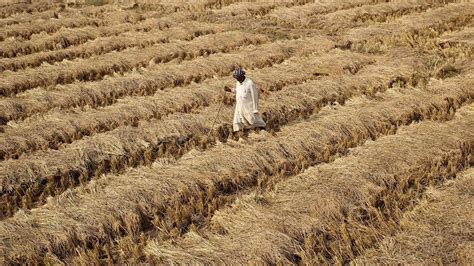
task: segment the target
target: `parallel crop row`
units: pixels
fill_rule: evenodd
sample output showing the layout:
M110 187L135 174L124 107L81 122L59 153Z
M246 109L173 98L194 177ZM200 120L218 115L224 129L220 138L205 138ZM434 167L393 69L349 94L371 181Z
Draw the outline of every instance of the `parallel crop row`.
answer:
M214 105L201 111L202 114L175 114L158 121L142 122L139 127L122 127L115 130L73 143L60 150L42 153L16 161L6 161L1 166L4 180L2 184L5 200L4 211L7 216L19 206L30 207L36 205L36 200L42 202L48 195L60 193L68 187L77 185L77 181L86 182L92 177L111 172L120 172L129 167L152 163L156 158L171 157L178 158L194 147L205 147L213 143L218 139L225 141L232 135L227 123L221 121L231 121L232 109L228 107L221 109L216 130L210 127L218 107ZM262 110L268 123L268 130L275 130L284 125L301 117L306 117L333 102L342 102L355 95L365 94L372 95L378 91L383 91L392 86L399 80L409 82L413 72L413 66L408 65L400 68L375 67L360 75L337 77L306 82L306 84L291 86L273 94L262 102ZM344 67L344 62L348 55L343 55L339 58L333 56L335 61L339 61L341 71ZM467 99L459 96L459 102L467 101L473 96L468 94ZM352 58L353 61L365 62L363 58ZM344 82L338 86L337 80Z
M95 176L110 172L120 172L129 167L151 163L156 157L179 157L189 149L196 146L200 146L200 141L207 146L216 140L205 140L206 135L224 139L229 136L229 132L218 131L212 133L210 127L211 117L215 114L217 105L204 110L205 114L179 114L163 118L163 121L151 121L143 124L139 127L122 127L110 132L96 135L91 138L75 142L57 151L49 151L35 156L25 157L17 161L7 161L1 166L3 173L2 188L6 191L12 191L23 186L12 198L5 201L16 201L10 207L18 206L30 207L34 205L36 201L43 201L47 195L60 193L69 186L76 185L67 181L67 186L62 180L68 180L73 176L86 181ZM141 108L135 106L133 113L141 112L155 105L157 111L165 112L170 111L161 108L166 107L166 102L173 101L170 95L162 101L158 96L151 102L140 104ZM289 84L301 82L299 75L287 79L268 81L260 86L265 90L274 90L283 86L284 82ZM334 93L324 90L318 100L312 105L301 111L301 115L307 115L318 106L326 105L330 100L335 101L334 97L328 96ZM286 112L277 105L266 109L266 114L274 118L279 114L281 118L286 117L285 121L294 120L295 110ZM357 64L354 62L348 62L349 56L342 55L338 58L333 55L333 60L337 61L341 72L345 66ZM300 97L303 93L297 92L319 84L308 84L302 88L294 88L294 92ZM282 69L277 67L276 71L270 68L259 75L279 73ZM226 107L220 115L229 120L231 109ZM77 119L79 127L83 122L86 127L95 119L85 118L85 122ZM353 55L351 59L362 64L368 60ZM96 117L112 124L121 122L107 119L106 115ZM128 109L122 109L121 118L126 119L127 113L133 105L128 105ZM68 130L74 130L74 123L62 131L64 135L70 134ZM280 125L273 120L269 128L282 126L284 122L282 118ZM46 190L43 186L50 182L61 182L62 186L51 184ZM47 165L40 166L36 161L40 156ZM212 101L213 97L206 98L201 96L194 100ZM360 85L362 90L366 84L376 83L372 79ZM21 198L28 193L28 200L21 202ZM52 169L55 169L55 177L49 177ZM331 62L332 68L336 71L335 62ZM346 90L351 90L352 85L346 85ZM221 90L222 86L211 88L216 89ZM133 138L123 138L123 136L133 136ZM13 141L14 137L10 137L8 141ZM58 133L57 138L63 137ZM8 181L16 180L13 184ZM110 153L111 148L116 151ZM346 98L351 95L346 93ZM185 107L187 103L181 103ZM279 101L278 97L274 98Z
M333 43L324 38L305 38L300 40L279 41L262 45L243 48L233 53L221 54L214 54L207 57L202 57L189 61L173 64L162 64L150 66L140 74L135 71L125 76L121 76L103 80L98 82L80 83L75 83L63 86L59 86L54 90L46 90L42 89L34 90L34 94L21 94L14 98L3 99L0 106L2 120L6 121L32 115L39 112L43 113L55 107L68 108L88 105L94 107L110 105L127 95L153 95L156 91L168 87L185 85L217 76L228 76L237 65L248 68L259 68L281 62L292 56L309 54L316 51L327 51L333 47Z
M15 16L2 19L0 19L0 27L4 27L9 25L16 24L25 23L34 20L45 19L43 20L55 18L56 15L57 17L57 13L53 10L48 10L48 11L31 14L25 13L19 14Z
M50 63L59 62L63 60L72 60L78 58L88 58L95 55L99 55L114 51L119 51L133 47L143 48L151 46L158 43L165 43L172 39L191 40L196 37L203 35L224 31L225 27L213 26L206 24L193 22L189 23L185 23L179 26L173 27L163 30L152 30L146 33L140 32L126 32L117 36L105 37L100 37L80 45L71 47L61 50L42 52L27 55L13 58L8 58L0 59L0 71L8 70L17 71L24 68L31 67L37 67L45 63Z
M474 213L474 168L468 168L456 176L456 180L447 182L442 186L437 188L433 187L428 188L424 194L424 198L418 202L413 210L405 214L400 223L400 229L392 236L387 236L376 248L369 250L353 261L357 264L431 264L435 263L467 265L472 262L472 234L474 227L472 220Z
M75 28L87 26L101 26L105 25L103 21L96 19L84 17L72 17L66 16L66 17L57 19L53 19L42 21L33 21L29 23L18 24L14 25L10 25L3 27L0 31L0 41L4 41L6 39L10 37L20 37L25 39L29 39L31 35L42 32L50 33L55 32L61 28L65 27L68 28Z
M146 32L157 29L161 30L176 24L171 21L159 18L151 18L136 24L124 23L113 25L97 26L86 26L79 28L62 28L52 34L43 33L32 35L30 40L25 41L21 40L5 40L0 48L0 56L5 57L14 57L42 51L63 49L75 45L81 44L100 37L105 37L118 35L127 32L139 31Z
M162 29L167 27L176 26L182 22L195 20L203 16L207 18L220 17L224 14L233 13L243 19L247 19L254 15L253 10L259 10L263 7L268 6L273 7L279 6L278 4L258 3L246 3L245 8L239 3L235 8L232 4L221 11L219 10L200 12L181 12L158 18L154 18L147 12L145 13L148 18L143 21L133 20L137 24L127 23L125 19L123 24L112 25L108 25L96 27L70 28L63 28L51 35L45 34L33 35L32 39L27 41L6 40L0 48L0 56L7 57L13 57L42 51L62 49L71 46L80 44L101 37L105 37L117 35L127 32L138 31L147 32L151 30ZM112 10L106 9L103 16L106 17L117 13ZM82 10L77 12L86 15L89 13ZM89 14L93 18L101 17L99 15Z
M106 75L117 74L127 72L133 69L145 67L154 64L168 62L174 59L188 60L196 57L203 56L220 52L228 52L238 47L253 44L260 44L270 41L267 37L263 35L248 34L232 31L203 36L194 39L188 42L178 41L162 44L156 44L152 46L141 49L137 48L130 48L117 53L109 53L91 57L85 60L80 59L58 63L54 65L45 65L35 68L30 68L14 72L4 72L0 74L2 81L0 89L0 94L8 96L37 87L61 84L68 84L77 81L89 81L100 80Z
M442 35L440 41L443 46L447 45L447 44L451 45L462 44L467 45L471 47L474 47L474 27L466 27L466 28L460 31L454 32L450 32Z
M150 167L142 167L129 171L122 175L104 177L80 189L70 192L43 206L33 210L30 215L17 215L0 223L0 232L6 241L1 252L7 261L22 262L43 260L47 250L50 256L65 259L78 249L90 249L95 259L119 259L121 254L109 252L114 249L117 238L128 236L134 239L134 246L122 242L122 254L137 250L147 241L139 236L144 232L164 238L186 232L191 224L201 224L219 208L227 196L241 189L273 182L280 177L297 174L311 165L321 162L332 161L337 153L346 153L348 149L385 134L394 133L400 125L432 117L444 119L453 117L453 111L469 98L470 92L468 88L459 86L461 78L442 84L433 95L416 89L406 93L394 92L388 95L382 95L376 101L360 99L352 104L316 116L309 120L283 129L276 137L266 136L250 145L233 143L181 159L178 164L161 164L157 162ZM448 124L450 141L460 134L473 134L457 128L461 125ZM44 224L32 222L33 221L53 220L62 222ZM27 236L30 241L23 243L13 241ZM113 162L108 162L101 167L111 167ZM109 150L110 153L120 153L120 150ZM120 136L132 140L135 136Z
M408 15L390 23L370 25L366 27L349 30L340 46L348 47L357 50L376 53L384 50L391 46L398 45L422 46L427 44L424 42L434 43L439 35L444 32L456 30L470 24L474 15L474 3L462 3L460 4L450 4L444 7L433 9L423 13L414 15Z
M337 0L338 1L332 1L325 3L320 3L318 2L305 4L305 5L289 7L285 8L281 8L274 10L264 17L273 23L271 24L275 24L286 25L291 26L300 24L302 19L307 19L314 16L334 12L340 10L350 9L356 7L366 5L374 4L374 1L366 0L358 0L349 2Z
M401 17L411 13L418 13L425 10L445 5L445 2L440 3L426 2L398 2L390 3L382 3L374 5L366 5L350 9L342 10L324 15L313 17L311 17L301 21L299 27L305 27L323 29L327 32L340 33L342 30L359 27L371 23L376 22L380 23L389 21L395 18Z
M31 4L24 3L10 4L2 5L0 9L0 18L6 18L15 14L22 13L27 13L42 12L50 10L52 7L52 5L46 2L41 1Z
M213 22L217 22L221 19L228 17L238 17L240 18L256 16L263 16L276 9L294 5L294 3L286 2L288 3L282 2L237 2L233 4L222 8L217 10L209 10L198 15L199 19L207 18Z
M190 2L188 1L179 0L175 1L163 1L159 3L147 3L139 4L140 8L146 10L159 10L164 13L181 12L189 12L196 13L209 12L213 12L217 11L221 9L228 9L232 10L236 7L233 6L239 5L240 0L222 0L218 1L212 0L202 0ZM276 1L275 5L276 4L281 5L302 5L313 0L299 0L297 1ZM247 2L246 4L251 7L260 5L264 5L269 3L269 1L263 0L256 0L258 1Z
M337 159L333 163L320 165L276 185L276 190L261 194L249 193L232 207L221 211L213 217L211 230L188 233L183 239L170 245L166 245L159 241L149 245L147 249L149 255L159 263L211 264L216 263L244 263L248 261L255 261L267 264L279 263L288 264L345 264L376 243L381 236L393 233L403 213L429 184L436 184L454 176L465 167L469 167L469 158L474 140L474 132L465 129L474 127L474 109L472 105L467 108L467 114L458 116L455 120L444 123L424 122L418 125L405 128L395 135L381 138L353 150L350 156ZM413 244L413 237L426 227L413 228L414 235L407 236L408 246ZM434 235L426 248L433 249L433 243L438 242L439 232ZM400 253L400 258L406 258L408 254L397 251L387 242L389 249ZM462 208L464 202L458 206L447 204L444 209ZM468 214L464 213L464 221L469 221ZM452 221L458 221L457 215L453 215ZM386 258L394 255L389 253L381 257ZM454 199L453 195L445 194L449 198ZM384 263L395 263L387 259ZM428 253L426 249L416 250ZM447 239L453 239L452 234ZM420 263L415 260L411 263Z
M183 111L188 112L199 107L206 106L215 101L225 85L234 85L230 77L223 80L214 80L199 84L195 84L182 88L174 88L164 91L159 91L152 96L136 97L130 97L122 100L116 104L99 109L89 109L82 112L78 111L68 112L60 111L52 112L43 117L37 117L20 122L13 127L4 127L4 133L0 138L0 159L11 158L18 158L21 154L33 152L38 149L46 150L50 148L56 149L63 143L68 143L94 133L111 130L119 126L135 124L140 120L155 118L159 119L171 113ZM259 82L259 88L263 95L268 91L277 90L283 87L319 77L321 75L337 74L345 68L355 72L362 65L367 64L369 60L360 55L349 53L341 53L336 50L324 56L299 57L293 58L284 64L252 71L252 78L256 78ZM284 75L290 72L294 73L291 75ZM176 95L181 95L177 100Z

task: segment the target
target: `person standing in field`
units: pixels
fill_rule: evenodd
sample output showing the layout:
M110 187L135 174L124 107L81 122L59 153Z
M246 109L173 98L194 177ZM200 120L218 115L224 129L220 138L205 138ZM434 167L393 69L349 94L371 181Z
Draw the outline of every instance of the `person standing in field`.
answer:
M258 91L254 83L251 79L247 78L243 69L239 68L233 72L233 77L237 80L235 89L233 88L226 87L224 91L231 92L236 92L236 104L233 121L233 131L235 132L246 129L252 129L256 128L263 129L265 128L266 124L260 116L259 114L258 95Z

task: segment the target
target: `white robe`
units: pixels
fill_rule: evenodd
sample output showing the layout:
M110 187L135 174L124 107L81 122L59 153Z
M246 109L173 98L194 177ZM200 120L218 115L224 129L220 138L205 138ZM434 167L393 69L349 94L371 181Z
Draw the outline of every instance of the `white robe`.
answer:
M260 116L259 114L258 95L258 91L253 81L247 78L241 83L237 81L235 90L236 94L236 104L233 121L233 131L235 132L244 129L249 129L259 127L265 127L266 124Z

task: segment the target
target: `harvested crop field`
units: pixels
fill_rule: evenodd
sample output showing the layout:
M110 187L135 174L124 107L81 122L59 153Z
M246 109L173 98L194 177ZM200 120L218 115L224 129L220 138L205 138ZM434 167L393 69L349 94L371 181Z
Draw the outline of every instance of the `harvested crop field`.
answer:
M130 4L59 4L54 1L0 4L0 265L35 264L249 264L474 264L474 30L474 4L469 1L430 0L278 1L199 0L195 1L137 0ZM231 71L242 66L259 89L261 114L267 129L232 132L235 95L223 90L236 84Z

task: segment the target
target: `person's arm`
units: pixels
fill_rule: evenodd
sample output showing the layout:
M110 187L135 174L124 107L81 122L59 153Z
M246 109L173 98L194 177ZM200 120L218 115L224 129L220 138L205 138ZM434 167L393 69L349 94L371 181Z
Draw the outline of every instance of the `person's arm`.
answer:
M235 88L227 86L225 86L224 89L225 92L235 92Z
M253 113L258 113L259 108L258 103L258 91L255 85L256 84L252 82L251 87L251 94L253 105Z

